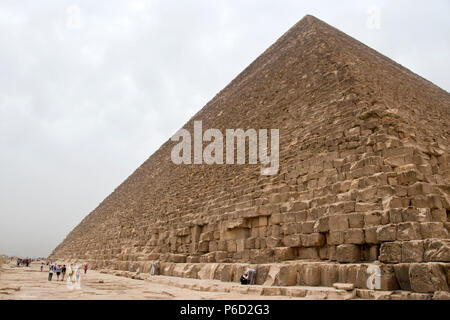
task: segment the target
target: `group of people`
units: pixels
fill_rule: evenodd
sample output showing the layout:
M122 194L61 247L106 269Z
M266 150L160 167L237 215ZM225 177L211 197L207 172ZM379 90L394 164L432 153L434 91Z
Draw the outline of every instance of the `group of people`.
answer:
M48 267L49 265L48 281L52 281L52 280L55 273L57 278L56 281L64 281L67 271L70 278L70 281L73 282L75 277L76 282L79 282L80 277L81 273L81 268L78 266L74 267L73 265L70 265L68 271L66 265L59 265L55 263L47 263ZM86 263L83 268L84 269L84 273L86 274L88 269L88 265ZM41 272L42 272L44 268L44 264L42 263L40 267Z

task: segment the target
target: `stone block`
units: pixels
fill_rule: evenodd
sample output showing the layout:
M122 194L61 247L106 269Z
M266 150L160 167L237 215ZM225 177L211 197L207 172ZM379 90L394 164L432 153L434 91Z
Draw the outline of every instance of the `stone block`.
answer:
M402 255L401 262L422 262L424 257L424 248L423 241L406 241L402 242Z
M424 260L431 262L450 262L450 239L428 239L424 241Z
M377 228L377 240L381 242L395 241L397 238L397 226L395 225L390 224L388 225L384 225Z
M421 239L420 224L417 222L404 222L406 223L401 223L397 225L397 240L419 240Z
M401 262L402 256L402 246L401 242L386 242L381 245L380 250L380 254L379 259L381 262L388 263L397 263Z
M293 260L295 257L295 251L291 248L284 247L280 247L278 248L274 248L273 250L276 261L282 261Z
M344 231L335 231L337 232L330 231L330 232L327 236L327 243L330 245L339 245L344 243L344 237L345 235Z
M380 243L380 242L377 237L377 227L370 227L364 229L365 242L369 244L376 244Z
M295 235L289 235L284 237L283 239L283 243L285 247L298 247L302 246L302 243L301 236L297 234Z
M315 247L311 247L307 248L298 248L297 253L297 258L303 260L320 260L320 255L319 257L318 249Z
M329 227L330 231L344 231L348 229L349 228L348 217L347 215L332 215L334 216L329 216Z
M341 263L347 263L356 262L360 261L361 257L361 254L360 247L356 245L350 244L344 244L337 246L337 261Z
M393 265L396 278L397 281L401 289L407 291L411 291L411 286L410 282L409 273L410 264L409 264L404 263L400 264Z
M364 230L362 229L350 229L346 231L345 230L344 238L344 242L348 244L363 244L365 243L365 239Z
M433 238L442 239L449 239L449 234L443 223L437 222L423 222L425 223L420 223L420 229L421 235L423 239L429 239Z
M304 247L319 247L323 246L325 242L325 238L323 234L317 233L311 233L313 234L301 235L301 245Z
M365 215L362 213L358 213L354 214L349 214L348 216L349 228L362 228L364 227Z
M419 263L415 264L411 264L409 272L409 276L410 280L411 288L414 292L425 293L432 293L436 291L449 291L449 290L443 265L436 263Z

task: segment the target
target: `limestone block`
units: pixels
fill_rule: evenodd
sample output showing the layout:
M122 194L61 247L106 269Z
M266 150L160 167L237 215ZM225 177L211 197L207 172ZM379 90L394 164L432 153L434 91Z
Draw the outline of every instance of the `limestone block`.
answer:
M216 251L215 254L215 261L220 263L227 262L228 260L228 252L224 251Z
M314 227L313 232L324 233L329 231L329 217L321 217L314 223Z
M320 260L319 254L318 252L318 248L314 247L309 247L307 248L298 248L297 253L297 255L298 259L305 260Z
M338 265L328 264L326 265L321 265L320 268L320 275L321 279L320 282L321 286L326 286L330 287L331 286L338 281L339 277L338 270Z
M437 291L449 291L449 289L446 278L445 271L443 265L436 263L418 263L416 264L411 264L410 268L409 273L411 288L413 291L423 293L431 293Z
M424 257L424 246L423 241L406 241L402 242L402 255L401 262L422 262Z
M348 244L363 244L365 243L365 239L364 230L362 229L350 229L346 231L345 230L344 238L344 242Z
M311 233L313 234L301 235L301 245L304 247L319 247L323 246L325 242L325 238L323 234L317 233Z
M431 211L431 221L434 222L447 222L447 214L446 209L434 209L432 210Z
M200 241L198 246L198 250L201 252L208 252L209 248L209 241Z
M406 223L401 223L397 225L397 240L420 240L421 238L420 225L418 222L404 222Z
M332 215L334 216L329 216L329 226L330 232L333 231L344 231L348 229L349 228L348 217L347 215Z
M294 212L305 210L310 208L310 205L308 201L298 201L293 203L292 211L296 211Z
M275 237L268 237L266 240L266 244L268 248L275 248L280 246L281 244L281 240L279 238Z
M386 242L381 245L380 250L380 254L379 259L381 262L388 263L397 263L401 262L402 256L402 246L401 242Z
M298 247L302 246L302 243L301 236L297 234L298 235L289 235L284 237L283 239L283 243L285 247Z
M297 284L297 266L295 265L286 265L284 266L280 266L278 274L276 278L276 285L281 286L293 286Z
M396 208L388 210L389 216L389 222L395 224L401 223L404 221L403 218L404 217L403 212L406 209L402 208Z
M420 223L420 231L423 239L429 239L433 238L442 239L450 239L449 234L443 223L437 222L423 222L425 223Z
M402 211L402 220L405 222L413 221L420 222L431 222L431 210L428 208L414 208L410 207Z
M309 221L301 223L301 233L308 234L310 234L314 232L314 228L315 222L313 221Z
M278 248L274 248L273 250L276 261L282 261L293 260L295 257L295 251L291 248L284 247L280 247Z
M390 225L384 225L377 228L377 240L381 242L395 241L397 238L397 226L392 224L388 224Z
M298 275L297 282L299 285L308 286L320 286L321 280L321 274L320 267L319 265L311 264L302 264L298 266Z
M428 239L424 241L424 260L432 262L450 262L450 239Z
M401 264L397 264L393 266L397 282L402 290L411 291L411 286L410 282L409 273L410 264L402 263Z
M341 263L347 263L356 262L360 261L361 257L361 254L360 249L357 245L349 244L344 244L337 246L337 261Z
M227 250L225 251L232 252L237 252L237 245L236 240L228 240L227 243Z
M364 223L365 215L362 213L355 213L357 214L352 214L348 215L349 228L360 228L364 227Z
M275 213L271 215L269 219L269 224L274 225L279 225L281 222L281 214L277 213Z
M376 244L380 243L380 242L377 237L377 227L372 227L368 228L365 228L364 230L365 242L369 244Z
M345 232L343 231L334 231L336 232L331 231L330 232L327 236L327 243L330 245L339 245L344 243Z

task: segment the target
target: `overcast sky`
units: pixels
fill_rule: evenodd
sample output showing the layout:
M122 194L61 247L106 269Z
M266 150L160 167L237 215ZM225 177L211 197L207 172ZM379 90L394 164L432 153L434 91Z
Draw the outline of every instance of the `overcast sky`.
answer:
M306 14L314 15L379 51L450 92L450 18L450 0L415 1L409 0L368 1L232 0L174 1L35 1L1 0L0 5L0 253L24 256L47 256L77 224L188 120L260 54Z

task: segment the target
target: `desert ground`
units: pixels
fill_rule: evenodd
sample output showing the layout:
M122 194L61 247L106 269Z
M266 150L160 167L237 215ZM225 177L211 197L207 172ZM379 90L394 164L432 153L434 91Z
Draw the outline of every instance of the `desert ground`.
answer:
M251 299L301 299L292 297L268 296L255 295L239 292L240 288L237 283L222 283L218 281L209 281L158 276L150 277L144 280L139 280L126 277L107 274L92 270L88 270L87 274L81 273L80 289L71 288L66 281L56 281L56 274L52 282L48 281L48 267L44 266L44 271L40 272L40 263L33 263L28 267L19 267L13 264L5 264L1 267L0 276L0 300L87 300L98 299L105 300L128 299L138 300L143 299L205 300L230 299L236 300Z

